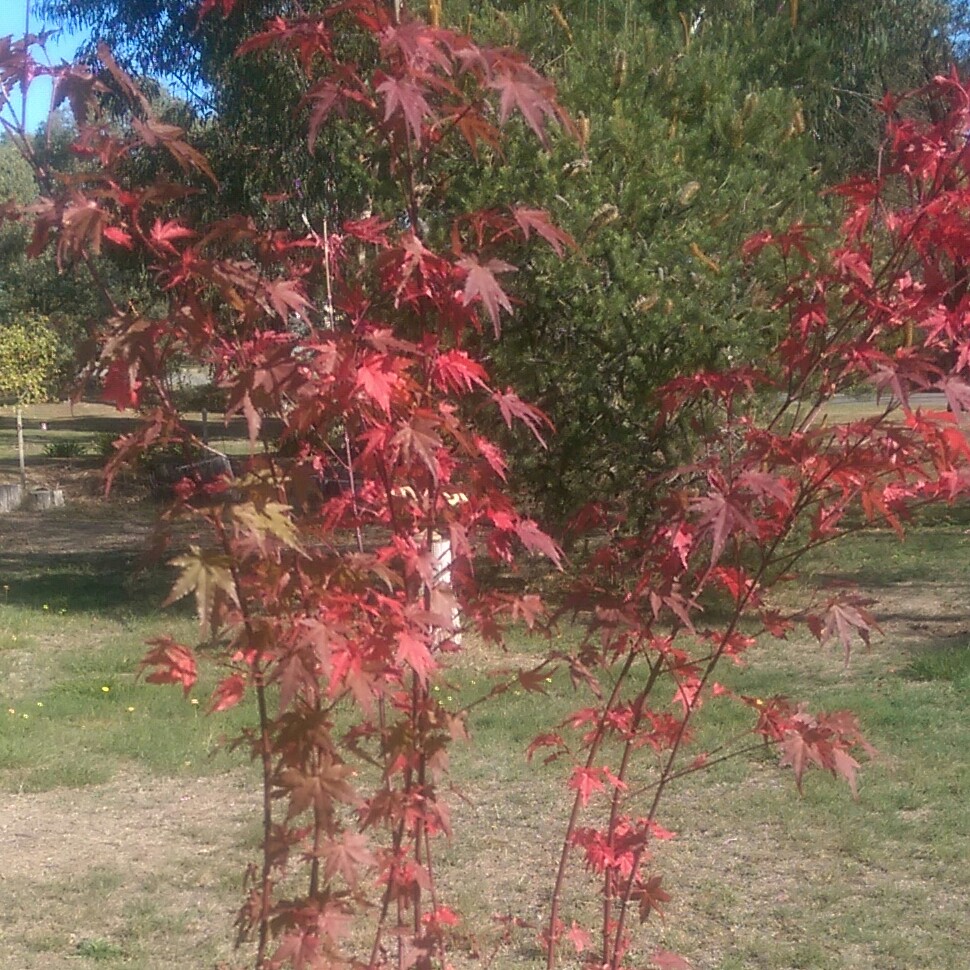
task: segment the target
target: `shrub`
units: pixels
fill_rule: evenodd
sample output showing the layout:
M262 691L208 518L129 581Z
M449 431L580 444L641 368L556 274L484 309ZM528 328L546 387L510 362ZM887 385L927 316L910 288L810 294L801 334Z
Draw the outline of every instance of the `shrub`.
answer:
M88 443L77 439L58 439L46 443L44 447L44 455L49 458L70 459L83 457L88 454Z

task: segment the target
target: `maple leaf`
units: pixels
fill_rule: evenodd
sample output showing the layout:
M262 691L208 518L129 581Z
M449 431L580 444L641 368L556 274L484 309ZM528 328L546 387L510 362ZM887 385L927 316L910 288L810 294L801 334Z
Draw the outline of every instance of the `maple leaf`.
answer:
M508 464L500 448L493 443L477 435L474 439L474 443L480 454L494 473L503 481L507 481Z
M512 427L513 419L517 418L527 426L542 446L547 446L540 429L545 428L553 429L552 421L541 410L525 402L510 388L503 392L494 392L492 397L498 405L503 419L508 427Z
M343 232L363 242L384 246L388 245L387 231L393 223L375 216L359 220L347 220L342 225Z
M464 350L452 349L441 354L435 359L433 373L442 386L457 391L470 391L476 386L487 390L487 372L483 366L471 358Z
M832 762L831 767L833 774L843 777L849 785L853 798L858 798L857 773L861 766L849 753L842 748L837 746L833 750L831 756Z
M134 239L126 230L118 226L109 226L104 229L102 234L105 239L128 250L134 249Z
M545 556L561 569L562 551L552 538L540 529L532 519L520 519L515 525L514 530L519 539L530 552L539 553Z
M397 658L400 663L404 663L411 667L422 683L426 683L429 675L438 667L432 656L425 639L417 636L407 630L400 630L397 637Z
M171 254L177 254L177 250L172 243L176 240L194 238L196 233L175 220L171 220L163 223L160 219L156 219L152 227L149 238L159 248Z
M364 391L386 414L390 415L392 391L398 385L399 379L393 370L389 359L383 355L371 357L362 364L358 370L356 380L356 386Z
M581 953L591 945L592 938L589 932L585 930L574 920L569 930L563 934L564 939L571 943L575 949L577 953Z
M232 12L237 4L238 0L201 0L197 14L197 23L201 21L212 12L217 10L224 17L228 17Z
M78 200L76 204L66 207L62 219L62 234L57 247L58 266L65 255L78 255L89 251L96 255L100 254L102 234L108 223L108 213L91 200Z
M270 305L284 323L289 322L291 314L305 320L307 316L306 311L311 305L303 289L303 285L299 280L287 279L281 279L266 284L265 289Z
M325 964L334 965L327 959L326 964L321 962L321 940L316 928L300 928L281 934L279 946L272 956L271 966L282 967L287 964L294 970L324 970Z
M238 599L230 559L221 552L205 551L195 545L190 545L188 554L172 559L171 564L182 570L181 574L163 604L170 605L194 591L201 626L207 627L212 618L214 609L227 599L238 606Z
M516 267L497 259L489 259L484 265L472 256L466 256L458 261L458 265L467 273L462 297L465 307L480 299L491 319L496 338L500 335L500 308L512 313L512 305L507 295L497 281L496 274L514 272Z
M204 155L185 141L183 137L185 133L184 129L149 118L144 122L136 119L132 121L132 128L149 147L162 147L169 153L184 172L195 170L204 175L214 186L218 187L218 181L207 160Z
M581 766L576 766L568 782L568 787L576 790L579 794L581 804L585 807L594 793L605 790L602 770L598 768L585 768Z
M186 697L197 680L197 670L195 658L189 648L174 641L171 637L164 636L146 641L155 648L145 655L139 666L140 670L150 667L159 668L145 678L147 682L158 684L172 683L181 685Z
M321 847L320 854L324 864L324 871L327 879L331 879L338 873L347 883L351 889L357 889L360 871L375 864L375 857L368 847L368 841L364 835L347 830L342 833L339 840L327 840Z
M461 921L460 916L447 906L438 906L431 912L427 913L422 917L422 921L427 925L433 927L439 932L442 927L459 925Z
M260 550L265 551L265 538L270 535L289 548L297 550L301 549L299 537L291 515L292 507L276 502L266 502L259 505L253 502L236 503L231 506L231 516L256 537Z
M478 145L479 141L483 142L492 149L499 149L499 131L476 111L460 111L454 120L456 127L471 149L474 158L478 161Z
M834 263L838 270L847 278L858 280L868 287L872 287L874 280L871 265L871 256L856 250L842 249L833 253Z
M970 385L957 377L949 375L937 386L944 392L950 411L956 414L970 411Z
M133 367L121 358L116 358L109 366L102 379L102 396L105 403L114 404L118 410L124 410L128 408L137 408L139 400L139 392L143 382L137 377L138 367Z
M130 103L138 105L144 115L151 117L151 104L131 78L118 64L112 55L110 47L103 42L97 44L97 53L98 59L104 66L124 96Z
M661 888L662 876L652 876L644 882L640 882L634 890L630 897L638 903L640 923L646 922L652 912L656 912L662 919L664 916L662 904L670 901L671 897L666 891Z
M702 514L697 528L709 532L711 540L711 564L715 565L722 556L728 540L735 531L740 530L752 536L758 537L758 527L752 518L742 507L735 496L730 496L714 488L707 496L699 497L692 502L692 508Z
M56 76L51 106L52 110L56 110L65 100L69 102L75 123L83 127L87 122L89 107L96 95L107 92L108 88L99 80L88 67L75 64L60 70Z
M424 96L425 89L414 81L391 77L386 77L375 89L384 96L385 104L384 122L388 121L398 110L402 113L416 143L420 144L422 139L422 127L424 119L433 117L433 111Z
M552 748L556 749L554 753L550 755L545 759L544 763L550 763L558 758L561 753L566 750L566 745L561 735L554 733L546 733L536 736L526 749L526 755L527 761L531 761L536 752L542 748Z
M245 693L246 682L242 674L236 673L224 679L217 685L213 693L212 702L209 709L211 713L228 710L240 702Z
M438 481L440 470L437 454L443 443L435 430L437 421L433 415L420 411L414 414L410 422L402 427L393 437L390 442L393 447L400 448L402 453L408 456L415 455L428 470L434 481Z
M495 79L489 85L500 93L499 124L504 127L514 109L518 110L522 117L545 146L548 142L545 124L547 118L554 119L558 117L554 99L555 90L553 84L533 70L519 64L516 69Z
M512 212L514 219L521 229L525 240L529 240L531 232L535 232L545 240L553 249L558 256L563 256L566 248L578 250L578 245L570 235L553 224L548 213L544 210L521 207L513 207Z
M856 635L869 647L871 631L879 629L872 616L861 607L869 601L850 600L851 601L831 601L823 617L811 616L805 620L822 647L835 635L844 648L846 664L848 663L853 639Z
M535 594L527 594L513 599L511 612L513 619L522 619L530 631L535 627L537 619L547 613L547 609L540 596Z

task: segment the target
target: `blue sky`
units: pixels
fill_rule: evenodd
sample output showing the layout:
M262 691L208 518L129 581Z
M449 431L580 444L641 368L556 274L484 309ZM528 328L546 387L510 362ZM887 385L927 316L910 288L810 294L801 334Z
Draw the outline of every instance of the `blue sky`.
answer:
M0 0L0 37L11 35L21 37L24 33L26 7L28 0ZM34 82L31 87L27 108L28 129L33 130L47 117L51 94L51 85L45 78ZM48 43L47 52L49 61L54 64L71 59L82 38L65 32ZM46 23L39 18L34 10L38 4L32 3L31 32L37 34L42 28L53 29L59 25L53 23ZM19 90L14 99L19 111ZM35 56L43 61L43 55L39 52L35 52Z

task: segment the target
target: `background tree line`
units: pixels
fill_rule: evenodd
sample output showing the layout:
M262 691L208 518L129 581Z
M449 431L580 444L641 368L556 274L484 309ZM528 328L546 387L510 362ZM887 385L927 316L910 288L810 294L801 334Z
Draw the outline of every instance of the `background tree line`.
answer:
M669 0L564 0L559 3L446 0L411 6L452 26L472 25L492 41L518 46L555 80L579 130L540 155L524 136L500 153L482 144L489 175L476 181L458 164L423 192L468 203L530 201L549 208L579 243L573 254L536 256L515 292L521 304L515 324L491 350L498 375L548 412L558 429L544 453L513 449L515 475L548 517L563 522L592 494L614 496L634 506L649 500L649 476L665 467L682 446L675 434L657 431L652 389L678 374L725 361L757 360L775 331L765 273L745 266L739 247L752 231L801 221L808 225L831 223L825 187L874 162L883 119L872 106L886 91L916 88L963 56L968 4L935 0L722 0L715 4ZM197 5L171 0L47 0L37 10L50 23L91 30L92 42L80 53L96 65L95 43L106 40L126 67L155 82L170 121L190 130L212 161L220 188L196 199L207 215L233 211L321 227L369 211L400 219L402 202L388 193L384 159L358 155L359 134L350 123L324 135L312 154L306 144L307 112L278 109L299 100L300 75L293 58L274 53L235 59L232 51L279 5L250 0L224 18L197 19ZM59 319L66 349L83 345L100 316L85 287L49 264L40 272L23 264L23 238L13 226L0 239L0 317L9 320L29 308ZM20 199L35 190L9 144L0 145L0 189ZM126 273L134 296L150 268L105 258L111 272ZM352 51L363 62L374 52Z

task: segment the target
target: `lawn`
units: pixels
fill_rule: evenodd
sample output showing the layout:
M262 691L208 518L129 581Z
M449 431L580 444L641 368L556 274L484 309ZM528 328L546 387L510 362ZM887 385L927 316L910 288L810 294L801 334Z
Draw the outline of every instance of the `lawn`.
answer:
M133 493L110 500L69 496L69 507L39 515L0 515L0 966L25 970L246 966L232 950L232 918L241 897L239 880L259 838L252 766L224 746L251 714L245 707L210 717L204 709L215 669L188 699L176 688L147 685L135 676L145 640L164 632L192 639L194 622L187 608L158 611L169 580L165 567L136 569L154 510ZM802 797L771 754L757 754L693 776L671 791L663 823L678 832L659 862L673 895L665 922L653 918L638 933L644 947L662 946L688 956L696 970L914 970L963 970L970 945L970 879L965 862L970 855L970 515L958 510L925 520L902 543L890 532L874 531L812 560L795 598L834 579L852 578L871 596L884 634L846 666L839 650L822 650L803 636L756 647L748 664L721 677L749 695L796 695L815 706L855 710L880 756L864 769L858 801L828 776L810 775ZM539 967L539 953L531 930L502 943L493 914L510 914L535 922L546 908L562 825L559 767L528 765L522 755L530 738L578 703L566 681L555 679L545 699L512 691L477 711L471 740L453 758L455 838L436 865L447 897L467 915L465 945L455 953L455 966ZM523 635L512 643L512 657L491 657L474 642L451 681L439 687L456 706L482 692L489 670L539 649ZM712 704L702 733L710 739L738 726L734 708ZM565 918L584 912L581 894L572 895Z

